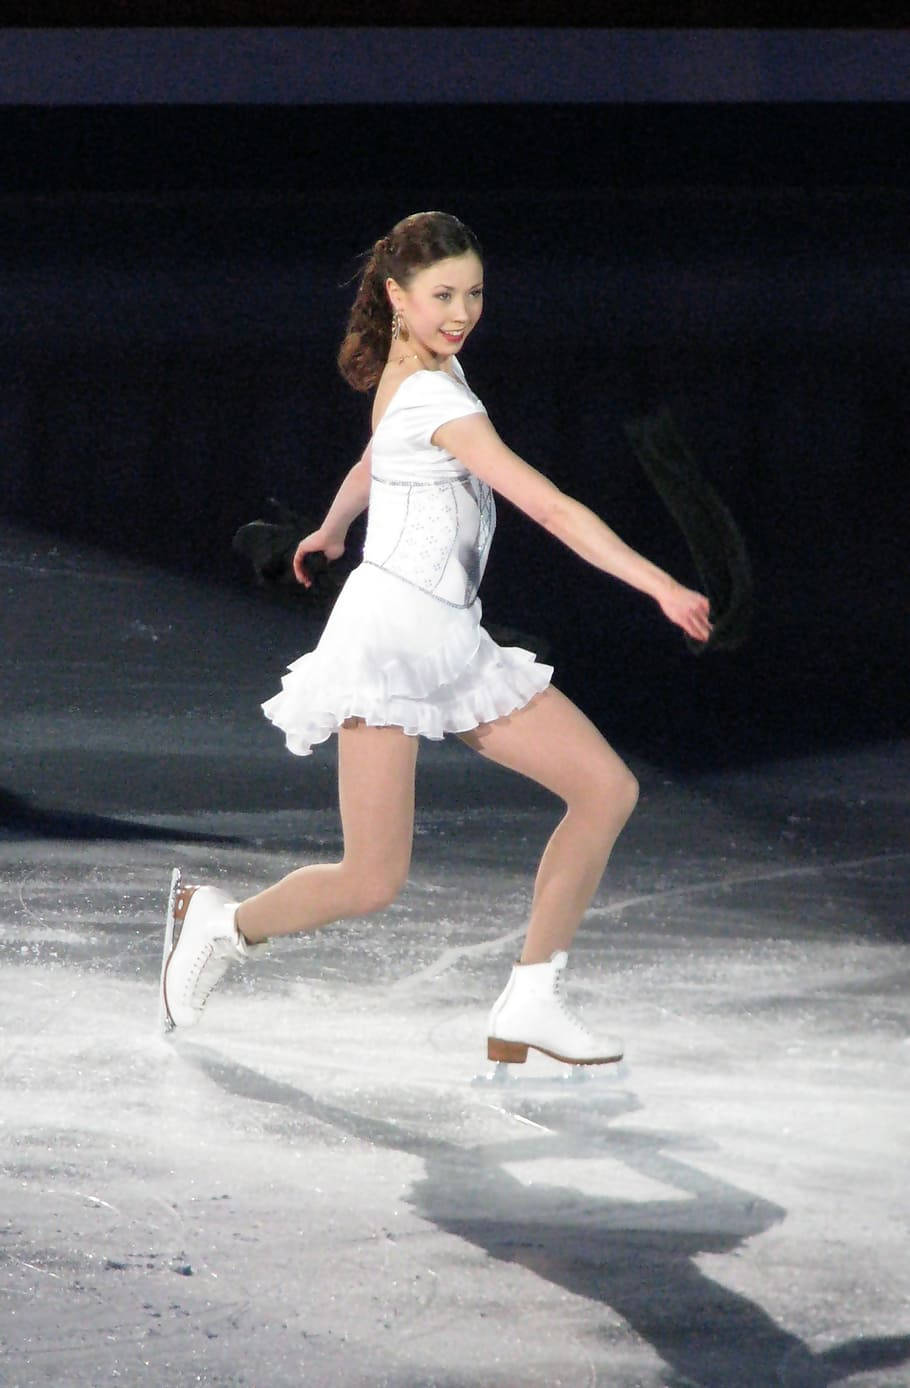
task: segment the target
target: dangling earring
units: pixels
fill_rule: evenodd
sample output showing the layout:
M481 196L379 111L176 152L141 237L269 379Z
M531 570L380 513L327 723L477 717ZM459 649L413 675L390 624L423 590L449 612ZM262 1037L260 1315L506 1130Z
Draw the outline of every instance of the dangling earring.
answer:
M406 341L409 335L399 310L396 309L393 315L392 324L392 339ZM406 329L402 336L402 327Z

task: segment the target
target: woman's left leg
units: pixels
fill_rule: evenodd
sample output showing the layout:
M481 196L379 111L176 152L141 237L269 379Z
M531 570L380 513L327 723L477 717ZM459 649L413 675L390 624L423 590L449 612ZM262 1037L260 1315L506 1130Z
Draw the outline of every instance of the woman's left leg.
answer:
M637 801L638 782L592 724L565 696L551 686L518 712L462 735L467 743L487 757L536 781L565 800L566 813L547 844L537 873L531 915L522 954L490 1014L487 1031L487 1054L491 1060L524 1063L529 1046L570 1064L598 1064L621 1060L624 1044L616 1036L594 1035L566 1006L560 994L560 980L571 941L597 887L615 841Z
M521 958L522 965L546 962L554 951L567 949L597 888L616 840L636 805L638 790L637 780L591 722L568 698L551 685L523 708L510 715L462 734L462 740L490 760L523 774L565 800L566 813L549 840L538 869L529 924Z

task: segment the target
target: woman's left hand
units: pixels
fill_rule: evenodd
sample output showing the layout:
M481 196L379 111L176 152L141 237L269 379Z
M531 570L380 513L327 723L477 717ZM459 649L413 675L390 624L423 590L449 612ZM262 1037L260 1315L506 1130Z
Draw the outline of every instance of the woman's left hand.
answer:
M706 642L713 631L709 616L709 601L707 597L672 581L670 586L656 597L665 616L671 621L682 628L687 635L698 641Z

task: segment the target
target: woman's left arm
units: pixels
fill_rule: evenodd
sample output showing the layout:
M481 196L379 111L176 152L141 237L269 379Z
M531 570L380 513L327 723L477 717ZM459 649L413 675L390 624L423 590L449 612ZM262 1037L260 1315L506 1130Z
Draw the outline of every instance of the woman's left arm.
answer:
M683 586L627 544L591 510L564 492L504 444L485 414L473 414L443 424L433 432L432 442L442 447L586 561L654 598L666 616L696 640L705 641L710 636L709 603L705 596Z
M708 598L685 587L626 543L592 511L574 498L561 493L561 502L554 510L547 529L582 558L650 596L657 602L666 617L678 625L694 640L705 641L711 635Z

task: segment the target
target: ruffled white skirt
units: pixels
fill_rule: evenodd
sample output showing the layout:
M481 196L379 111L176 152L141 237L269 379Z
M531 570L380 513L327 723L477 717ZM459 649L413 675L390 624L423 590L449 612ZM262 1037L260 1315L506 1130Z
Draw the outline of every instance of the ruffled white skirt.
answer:
M309 755L313 746L328 739L348 717L360 717L370 726L398 726L406 733L439 740L447 733L462 732L515 711L548 686L554 670L520 647L499 647L480 625L480 601L465 609L449 606L379 568L365 564L352 571L335 604L316 648L293 663L282 681L282 690L262 705L266 717L284 732L289 750L298 755Z

